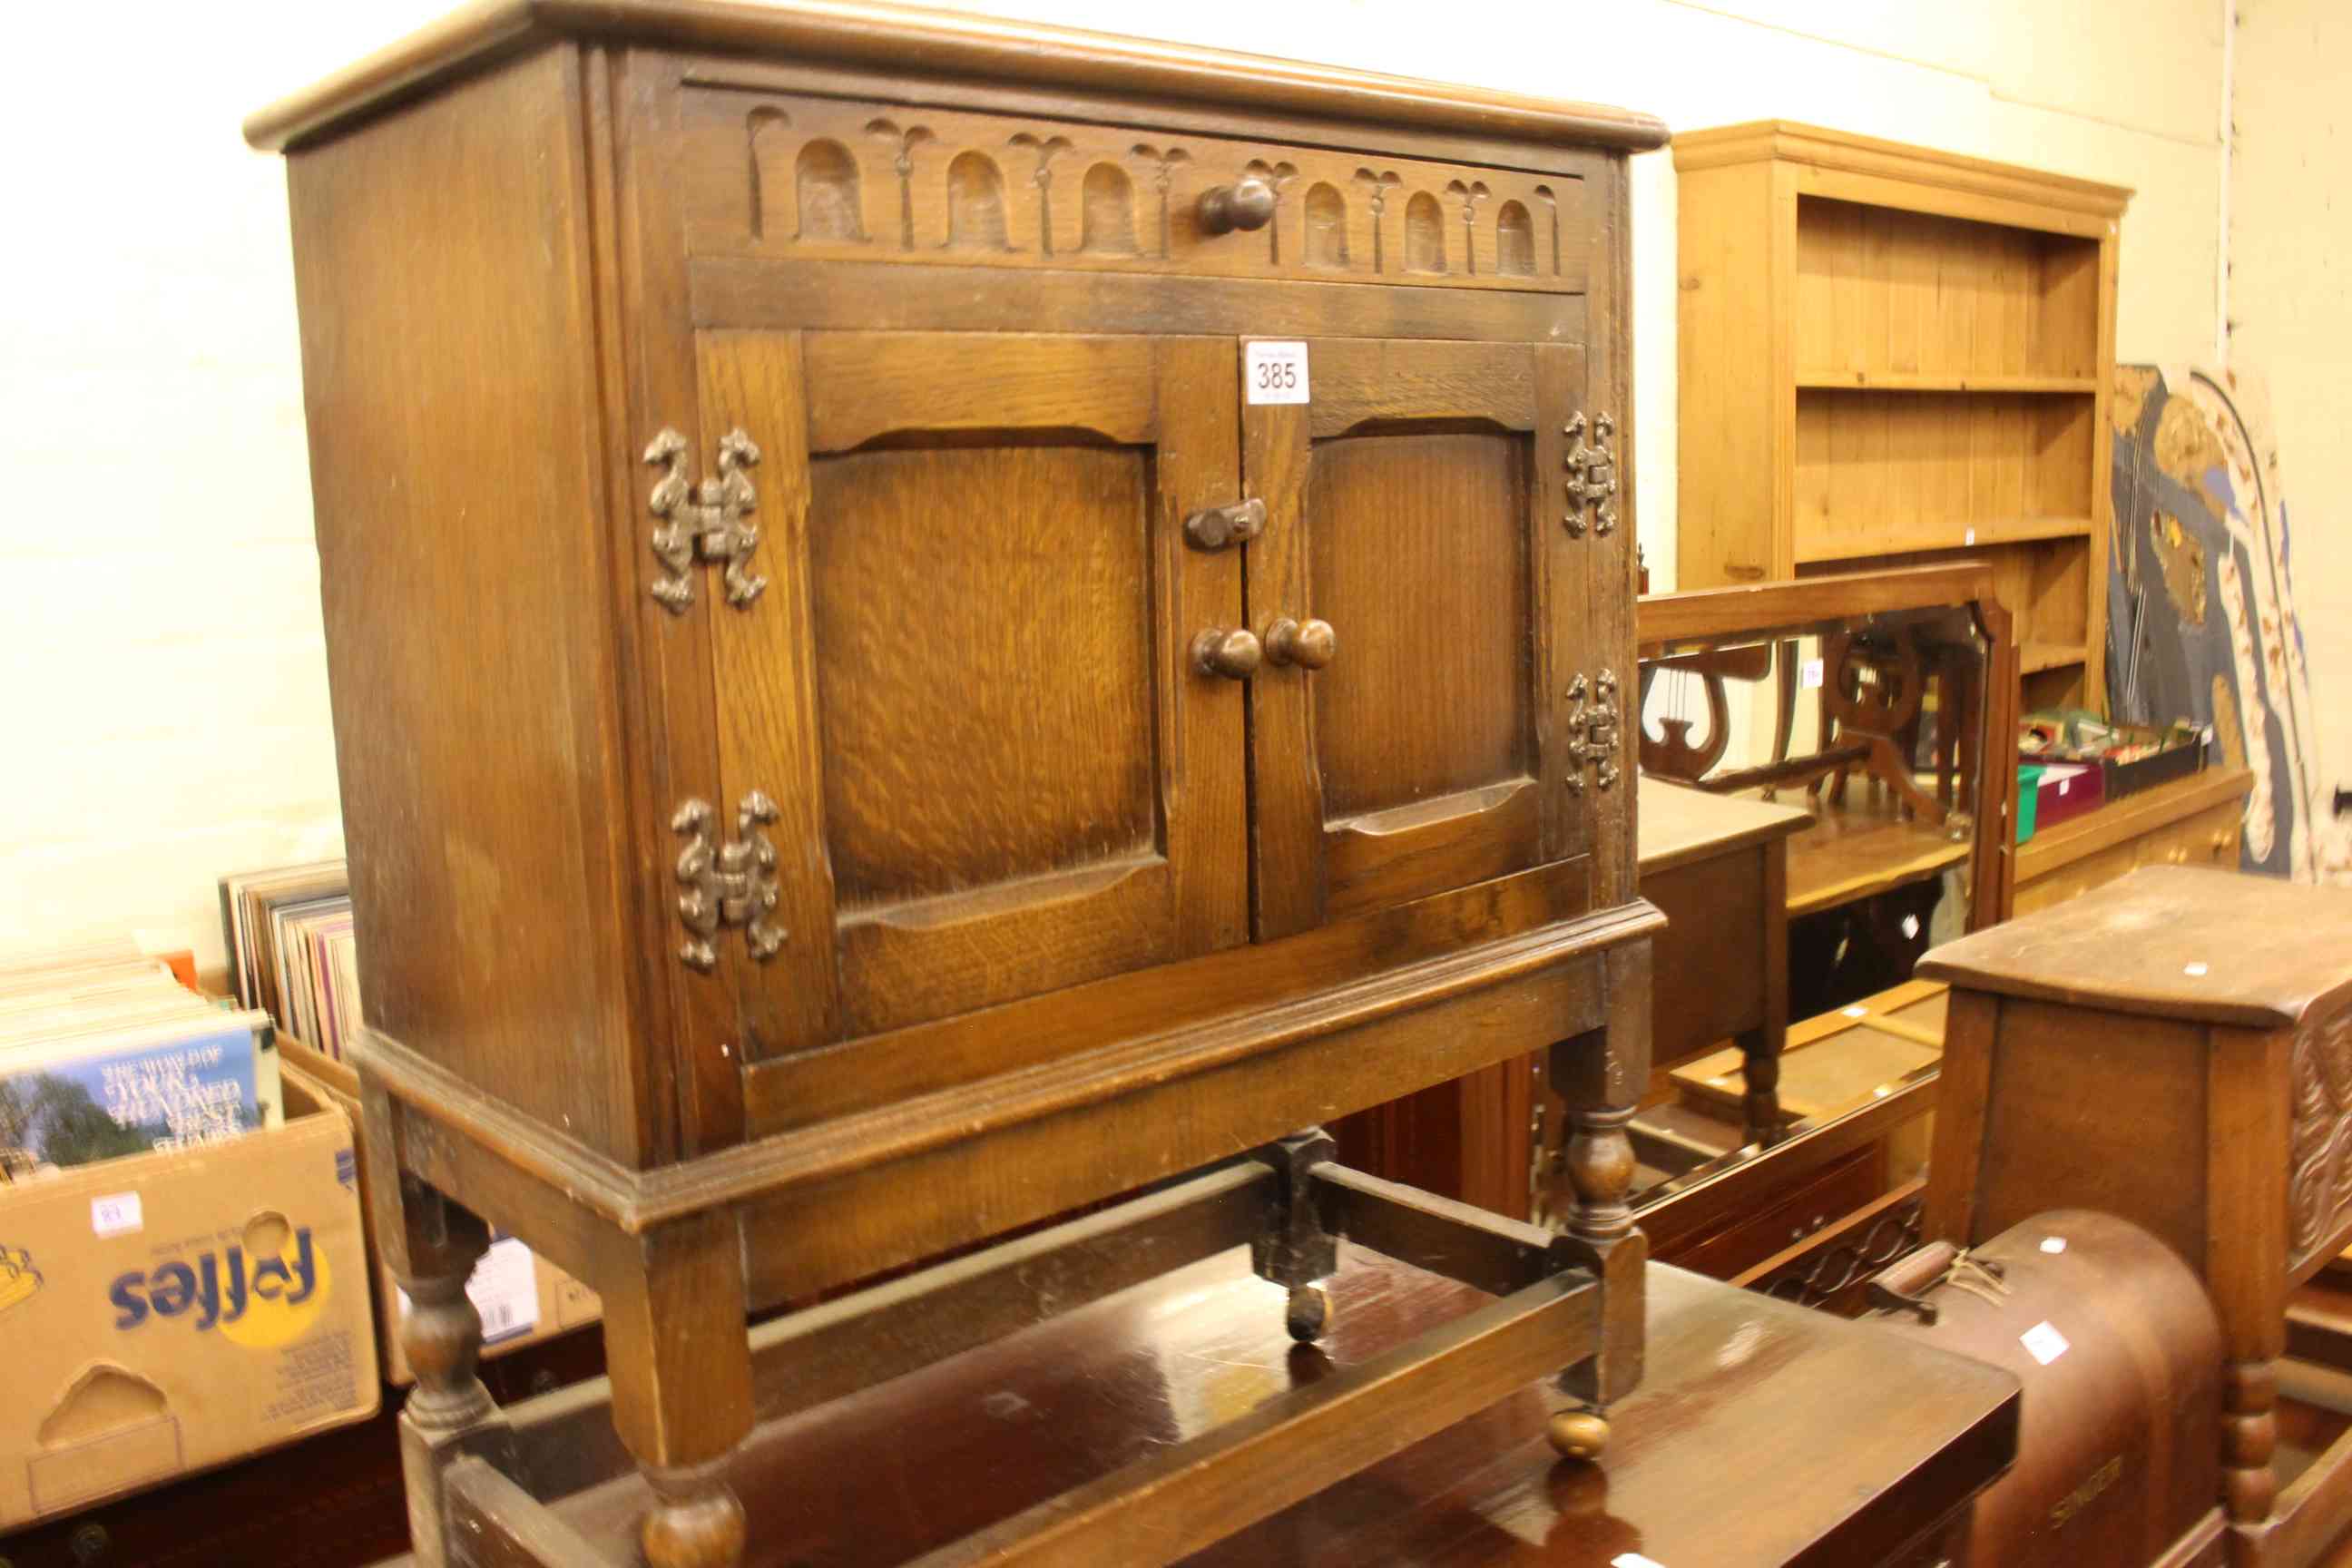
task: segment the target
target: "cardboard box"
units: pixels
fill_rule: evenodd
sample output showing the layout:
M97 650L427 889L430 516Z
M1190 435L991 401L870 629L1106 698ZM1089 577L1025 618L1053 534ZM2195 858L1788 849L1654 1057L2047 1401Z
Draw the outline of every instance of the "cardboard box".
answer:
M494 1358L601 1320L601 1304L594 1293L512 1237L497 1238L468 1283L468 1294L484 1319L484 1358ZM355 1126L360 1121L356 1078L347 1066L280 1032L281 1075L341 1108ZM370 1269L375 1284L383 1381L402 1388L415 1382L399 1341L398 1326L405 1298L370 1233L368 1244Z
M0 1400L0 1529L58 1513L373 1415L381 1399L352 1122L331 1104L289 1082L285 1125L215 1145L110 1160L0 1189L0 1342L7 1346L7 1395Z

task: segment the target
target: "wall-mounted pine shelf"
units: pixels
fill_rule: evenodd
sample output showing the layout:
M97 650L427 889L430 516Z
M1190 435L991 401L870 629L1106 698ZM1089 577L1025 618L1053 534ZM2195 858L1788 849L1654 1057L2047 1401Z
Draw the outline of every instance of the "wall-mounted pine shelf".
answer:
M2130 193L2122 188L1773 121L1678 135L1681 352L1679 587L1694 588L1977 555L1991 562L2023 650L2025 707L2099 700L2103 690L2110 396L2118 221Z

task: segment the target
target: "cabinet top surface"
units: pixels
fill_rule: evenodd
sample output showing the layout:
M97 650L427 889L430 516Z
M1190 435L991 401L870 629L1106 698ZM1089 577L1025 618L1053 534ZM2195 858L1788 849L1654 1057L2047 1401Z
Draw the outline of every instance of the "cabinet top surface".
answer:
M1718 857L1811 828L1814 818L1807 808L1718 795L1643 775L1639 783L1638 813L1639 865L1644 874L1656 874L1693 861Z
M331 134L376 109L425 94L469 69L541 43L562 39L697 50L1114 94L1178 104L1275 109L1325 119L1553 143L1646 150L1666 143L1664 122L1639 112L1162 42L854 0L806 0L788 6L732 0L481 0L247 120L245 134L254 146L276 151Z
M2134 193L2131 188L1794 121L1770 120L1680 132L1675 139L1675 161L1679 171L1779 160L1935 184L1984 188L2010 195L2118 216Z
M2260 1028L2289 1027L2313 1013L2330 1013L2352 999L2352 891L2294 884L2262 876L2172 866L2150 866L2074 900L2002 924L1932 951L1918 964L1916 974L1969 988L2105 1009Z

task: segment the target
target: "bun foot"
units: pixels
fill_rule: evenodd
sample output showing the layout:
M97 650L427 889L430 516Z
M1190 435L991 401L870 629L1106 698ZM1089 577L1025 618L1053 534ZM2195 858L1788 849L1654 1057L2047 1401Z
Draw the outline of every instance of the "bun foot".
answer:
M1328 1329L1332 1315L1328 1294L1322 1286L1316 1284L1295 1286L1290 1289L1286 1316L1286 1326L1291 1337L1301 1344L1318 1340Z
M641 1539L647 1568L740 1568L746 1544L746 1521L742 1505L722 1479L723 1465L667 1471L647 1468L645 1473L660 1500L643 1523Z
M1610 1424L1604 1417L1591 1411L1562 1411L1551 1417L1547 1429L1548 1440L1554 1450L1563 1458L1587 1461L1597 1459L1605 1450L1610 1436Z

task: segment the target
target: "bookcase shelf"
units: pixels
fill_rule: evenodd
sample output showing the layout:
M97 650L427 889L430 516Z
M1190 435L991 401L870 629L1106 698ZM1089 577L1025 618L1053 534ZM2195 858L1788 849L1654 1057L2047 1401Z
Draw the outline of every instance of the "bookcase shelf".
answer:
M2025 706L2102 700L2116 228L2128 190L1773 121L1677 137L1681 335L1679 586L1696 588L1978 556L1992 565L2021 651Z
M2087 649L2080 643L2068 644L2036 642L2023 645L2021 648L2021 670L2028 675L2081 666L2086 662Z
M2022 395L2093 395L2097 388L2089 376L2013 374L1928 374L1884 370L1817 368L1798 371L1795 384L1801 390L1867 390L1895 392L2002 393Z

